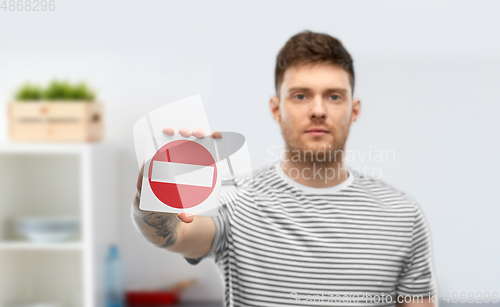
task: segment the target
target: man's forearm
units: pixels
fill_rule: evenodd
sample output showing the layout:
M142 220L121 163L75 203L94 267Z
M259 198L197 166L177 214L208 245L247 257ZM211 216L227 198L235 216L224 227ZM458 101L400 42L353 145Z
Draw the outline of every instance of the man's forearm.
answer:
M132 212L134 223L139 232L150 242L158 247L165 248L171 251L179 253L188 258L198 258L207 254L211 248L215 235L215 224L212 218L203 216L196 216L193 221L187 224L180 221L175 213L152 212L139 209L140 199L140 193L137 191L134 201Z

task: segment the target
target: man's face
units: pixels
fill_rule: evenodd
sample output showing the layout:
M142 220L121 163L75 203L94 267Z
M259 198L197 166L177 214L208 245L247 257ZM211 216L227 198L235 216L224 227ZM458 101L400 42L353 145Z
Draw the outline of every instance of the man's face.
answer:
M337 66L329 64L306 64L288 68L284 74L284 78L281 88L280 97L272 97L270 103L272 115L279 124L288 150L294 155L293 150L299 150L302 158L306 153L307 161L311 161L310 152L320 160L324 160L323 153L332 151L331 155L326 156L326 160L331 156L330 162L334 161L335 150L343 150L348 136L351 124L357 119L360 109L360 101L351 99L352 95L348 72Z

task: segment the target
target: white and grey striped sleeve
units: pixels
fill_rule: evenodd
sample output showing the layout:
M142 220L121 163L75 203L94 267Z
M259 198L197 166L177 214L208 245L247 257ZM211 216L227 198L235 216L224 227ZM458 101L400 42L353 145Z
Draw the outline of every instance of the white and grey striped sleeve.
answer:
M399 278L396 290L398 295L422 295L423 297L437 295L437 288L433 266L432 251L432 245L430 233L425 217L419 205L415 202L416 208L414 225L412 230L411 249L402 272Z

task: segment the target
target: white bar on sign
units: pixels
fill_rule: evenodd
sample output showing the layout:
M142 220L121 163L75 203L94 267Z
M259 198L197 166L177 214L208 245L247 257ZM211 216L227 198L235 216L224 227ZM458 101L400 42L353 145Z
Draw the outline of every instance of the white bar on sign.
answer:
M180 163L159 161L153 161L153 164L151 177L151 181L167 183L182 184L207 187L212 187L213 176L214 172L214 167L210 166L196 165Z

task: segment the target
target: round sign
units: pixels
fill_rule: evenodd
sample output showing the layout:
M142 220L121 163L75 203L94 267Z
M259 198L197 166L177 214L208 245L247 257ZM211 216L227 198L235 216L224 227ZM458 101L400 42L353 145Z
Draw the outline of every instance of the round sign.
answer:
M181 209L191 208L200 204L210 196L215 187L217 180L217 170L216 163L211 153L202 145L196 142L188 140L176 140L168 143L163 146L155 153L149 165L148 178L150 186L155 196L163 203L171 207ZM185 174L172 174L180 171L184 172L188 171L187 175ZM161 180L162 175L167 178ZM179 182L175 181L179 178Z

